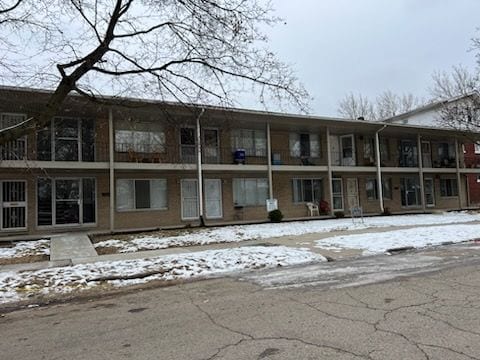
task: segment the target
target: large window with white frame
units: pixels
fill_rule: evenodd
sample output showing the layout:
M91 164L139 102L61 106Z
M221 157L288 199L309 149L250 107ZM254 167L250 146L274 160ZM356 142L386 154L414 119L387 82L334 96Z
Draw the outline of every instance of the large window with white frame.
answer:
M316 158L320 157L320 143L318 134L312 133L289 133L289 142L290 156L297 158Z
M265 157L267 152L266 139L266 133L264 130L252 129L232 129L232 150L240 149L244 149L246 156L250 156Z
M308 202L319 203L323 198L323 183L321 177L316 179L293 179L292 183L293 185L293 202L296 203Z
M20 160L26 158L27 142L27 136L23 136L15 140L8 142L4 145L0 145L0 160ZM26 114L10 113L0 113L0 129L4 129L18 124L26 120Z
M254 206L265 205L268 198L269 189L267 179L261 178L234 178L233 181L233 198L235 206Z
M117 179L116 184L116 207L117 211L146 210L162 210L167 209L167 179Z
M165 152L166 138L163 128L163 124L159 121L143 121L135 119L130 119L126 120L119 120L115 122L115 152L127 152L132 151L138 153L161 153Z
M95 136L94 119L89 119L66 117L56 117L45 127L37 132L37 160L50 161L95 161Z

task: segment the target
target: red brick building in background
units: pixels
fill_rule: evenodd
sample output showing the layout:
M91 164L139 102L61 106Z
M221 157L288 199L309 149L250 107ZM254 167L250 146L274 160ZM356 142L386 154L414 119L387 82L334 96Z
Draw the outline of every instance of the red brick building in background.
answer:
M480 144L470 143L464 145L464 156L465 166L468 168L480 168ZM469 195L470 204L474 206L480 206L480 175L472 174L468 174L467 176Z

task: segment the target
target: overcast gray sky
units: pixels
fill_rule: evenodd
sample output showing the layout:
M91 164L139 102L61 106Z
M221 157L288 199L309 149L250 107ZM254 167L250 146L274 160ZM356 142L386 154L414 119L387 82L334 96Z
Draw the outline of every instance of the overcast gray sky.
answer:
M427 91L433 70L449 70L452 65L463 64L471 69L475 68L475 54L469 51L472 39L480 25L480 0L281 0L273 0L276 14L286 20L286 25L279 25L268 31L270 38L270 48L277 53L280 59L292 64L299 77L314 98L311 112L316 115L337 116L337 102L348 92L361 93L373 98L387 88L397 93L410 92L420 97L428 97Z

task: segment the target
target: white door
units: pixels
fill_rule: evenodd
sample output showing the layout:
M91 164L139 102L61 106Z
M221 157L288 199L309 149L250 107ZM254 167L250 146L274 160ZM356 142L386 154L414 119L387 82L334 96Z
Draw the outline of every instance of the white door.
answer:
M205 179L204 183L205 191L205 212L206 218L212 219L219 218L223 218L222 205L222 187L220 179Z
M181 179L181 205L182 219L186 220L191 219L197 219L199 216L198 188L197 184L197 180L193 179Z
M358 207L360 205L359 204L358 183L356 178L348 178L346 179L347 185L347 200L348 208L350 209L354 207Z
M340 137L341 157L341 161L343 166L355 166L355 152L354 139L353 135L346 135Z

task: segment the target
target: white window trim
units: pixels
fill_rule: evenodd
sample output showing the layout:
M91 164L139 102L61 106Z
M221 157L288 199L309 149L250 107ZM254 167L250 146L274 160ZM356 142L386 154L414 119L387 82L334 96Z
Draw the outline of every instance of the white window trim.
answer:
M122 213L127 212L143 212L148 211L146 212L155 211L164 211L169 209L168 204L168 180L165 178L118 178L116 179L115 180L115 211L118 212ZM129 209L118 209L117 204L117 181L120 180L130 180L135 182L137 180L143 180L147 181L156 180L165 180L167 186L166 189L166 195L167 205L166 207L158 208L145 208L139 209L135 208ZM136 203L136 199L135 184L134 182L133 200L134 206Z
M264 181L267 183L267 190L268 188L268 179L266 178L233 178L232 181L232 192L233 206L235 207L239 206L240 207L254 207L265 206L265 200L261 200L261 202L257 197L256 200L256 204L241 204L236 202L234 185L236 181L240 180L244 182L247 180L255 180L256 182L256 196L258 193L258 182L259 180ZM268 198L268 193L266 198L267 200Z
M324 186L323 181L324 180L322 177L318 177L312 178L310 177L306 178L294 177L296 178L292 178L292 191L294 191L294 182L299 180L303 181L306 180L310 180L312 183L314 180L318 180L321 181L322 187L322 194L324 189L323 186ZM295 201L295 193L293 193L292 200L293 204L299 205L304 204L311 201L304 201L306 200L300 201ZM320 202L323 199L319 199ZM302 185L303 187L303 182ZM313 187L312 190L313 192Z

